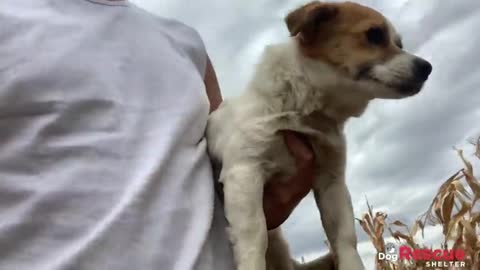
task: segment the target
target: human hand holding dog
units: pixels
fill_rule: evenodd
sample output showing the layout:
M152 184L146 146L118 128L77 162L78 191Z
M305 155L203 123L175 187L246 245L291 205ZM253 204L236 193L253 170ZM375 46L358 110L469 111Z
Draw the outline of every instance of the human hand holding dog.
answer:
M284 131L284 138L290 152L296 162L296 174L288 179L271 179L264 188L264 210L268 230L274 229L281 225L289 217L293 210L298 204L311 190L314 178L314 155L308 144L300 135L290 131Z

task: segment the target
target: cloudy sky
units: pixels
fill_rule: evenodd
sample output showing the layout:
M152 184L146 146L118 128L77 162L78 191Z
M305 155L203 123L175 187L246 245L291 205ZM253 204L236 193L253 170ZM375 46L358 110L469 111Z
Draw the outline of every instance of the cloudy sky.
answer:
M433 193L445 179L461 166L451 146L462 146L466 138L480 133L480 70L478 50L480 46L480 35L476 34L480 25L480 1L476 0L388 0L364 0L359 2L375 8L389 17L402 35L406 49L418 54L432 62L434 70L429 82L422 93L412 98L399 101L378 101L373 103L362 118L352 120L347 127L347 135L349 144L348 181L357 218L366 210L365 197L378 209L387 211L392 219L399 219L410 222L427 208ZM206 0L198 1L176 0L132 0L138 5L158 15L178 19L197 29L203 38L217 72L225 99L239 94L249 78L254 64L265 45L286 40L287 32L283 24L283 17L287 11L305 2L296 0ZM312 199L309 195L296 210L285 226L294 256L314 257L325 250L325 236L319 222L319 216ZM358 227L359 249L367 265L371 265L374 257L373 248ZM442 231L432 228L426 241L434 241Z

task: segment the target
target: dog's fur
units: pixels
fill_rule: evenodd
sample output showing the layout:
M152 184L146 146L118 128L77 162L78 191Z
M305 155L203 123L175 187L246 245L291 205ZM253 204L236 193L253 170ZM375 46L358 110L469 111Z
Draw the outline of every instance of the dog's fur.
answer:
M289 259L288 249L278 230L267 232L266 224L262 205L264 184L275 174L291 175L295 173L296 166L279 131L291 129L307 136L315 154L316 174L313 191L325 230L334 255L318 261L316 269L331 269L333 259L340 270L356 270L365 269L356 248L357 244L351 200L345 182L346 145L343 130L347 119L360 116L373 98L403 98L419 92L431 71L431 64L402 50L401 41L392 25L379 13L369 8L353 3L327 3L315 1L294 10L284 19L292 37L289 42L267 47L245 92L237 98L225 101L210 117L207 132L210 153L214 161L221 163L220 181L224 184L225 209L238 270L293 269L296 264Z

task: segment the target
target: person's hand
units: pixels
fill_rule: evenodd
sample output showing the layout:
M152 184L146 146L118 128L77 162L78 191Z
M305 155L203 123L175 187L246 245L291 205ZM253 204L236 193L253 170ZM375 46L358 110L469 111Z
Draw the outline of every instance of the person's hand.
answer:
M313 152L306 141L300 135L290 131L285 131L284 134L285 141L291 154L295 158L297 173L288 179L270 179L264 190L264 210L266 218L267 228L270 230L278 227L289 217L293 210L304 197L308 194L312 187L314 176L314 156Z

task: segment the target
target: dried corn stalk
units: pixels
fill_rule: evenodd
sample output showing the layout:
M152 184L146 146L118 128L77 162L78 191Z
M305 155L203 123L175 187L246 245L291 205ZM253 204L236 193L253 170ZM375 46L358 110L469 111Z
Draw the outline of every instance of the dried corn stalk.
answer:
M403 245L407 245L414 249L430 248L416 242L415 237L419 231L424 238L425 226L432 225L442 225L444 238L440 245L441 249L461 249L465 251L466 269L476 270L480 269L480 211L478 206L480 199L480 180L475 176L472 164L465 158L462 150L456 150L465 167L456 172L441 185L427 211L417 219L411 228L399 220L386 224L387 214L382 212L373 213L372 208L367 200L368 212L363 215L361 219L357 219L363 229L369 237L377 252L385 253L384 231L388 230L391 236ZM376 263L377 269L386 270L416 270L427 269L423 261L379 261L377 256ZM480 159L480 138L471 144L475 146L475 156ZM453 267L449 270L457 269Z

